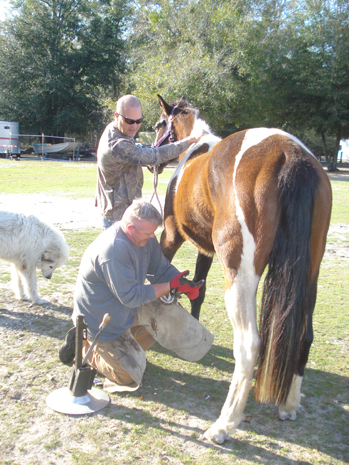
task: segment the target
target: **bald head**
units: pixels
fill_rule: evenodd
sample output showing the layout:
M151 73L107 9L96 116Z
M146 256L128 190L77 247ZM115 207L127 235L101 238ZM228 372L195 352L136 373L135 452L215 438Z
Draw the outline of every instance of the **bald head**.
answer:
M117 101L116 110L116 112L120 114L125 114L126 110L129 109L141 109L141 104L140 100L136 97L132 95L126 95L122 97Z
M141 125L143 117L141 104L138 98L132 95L125 95L118 100L116 107L115 117L116 119L116 126L126 137L134 138Z

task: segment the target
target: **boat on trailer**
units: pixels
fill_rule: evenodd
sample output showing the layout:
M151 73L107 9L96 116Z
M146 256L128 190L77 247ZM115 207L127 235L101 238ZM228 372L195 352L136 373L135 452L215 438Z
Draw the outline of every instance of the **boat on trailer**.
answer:
M81 143L79 142L62 142L64 143L52 144L33 144L32 146L34 150L35 154L40 156L44 153L44 156L60 155L66 155L70 153L74 154L77 150L78 153Z

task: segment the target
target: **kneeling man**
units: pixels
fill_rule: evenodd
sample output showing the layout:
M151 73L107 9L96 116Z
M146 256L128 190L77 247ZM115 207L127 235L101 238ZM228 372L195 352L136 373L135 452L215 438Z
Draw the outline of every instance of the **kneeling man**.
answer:
M73 323L78 314L83 314L85 322L88 326L87 338L83 342L83 358L87 352L101 324L104 314L109 313L112 317L92 351L88 360L89 364L109 380L104 386L109 392L137 390L140 385L146 365L145 351L156 341L164 347L173 351L186 360L197 361L207 353L213 341L213 335L177 303L167 305L157 299L174 291L185 294L192 300L198 296L201 283L195 283L186 279L187 272L180 273L164 256L155 235L155 231L162 223L161 216L154 206L142 200L136 200L128 207L120 221L115 223L101 234L87 249L82 259L74 296ZM71 363L75 355L75 328L71 328L59 353L60 360L64 363ZM150 284L145 284L146 277Z

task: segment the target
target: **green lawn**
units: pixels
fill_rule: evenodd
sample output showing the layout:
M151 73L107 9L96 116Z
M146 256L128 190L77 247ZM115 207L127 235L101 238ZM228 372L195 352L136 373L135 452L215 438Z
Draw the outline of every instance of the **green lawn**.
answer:
M76 198L94 196L96 187L96 163L93 161L65 162L53 161L49 160L41 161L35 159L28 161L23 160L19 161L15 161L0 159L0 191L2 194L27 193L44 193L48 195L68 195ZM166 192L167 184L174 171L166 168L163 173L159 176L158 185L158 194L163 196ZM144 168L144 194L151 194L153 191L153 179L152 175L148 169Z

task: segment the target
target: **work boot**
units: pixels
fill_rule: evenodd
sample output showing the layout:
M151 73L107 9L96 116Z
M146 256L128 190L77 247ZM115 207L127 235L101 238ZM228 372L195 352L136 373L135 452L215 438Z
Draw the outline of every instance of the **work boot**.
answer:
M73 327L67 333L65 337L65 341L61 347L59 351L59 358L62 363L66 364L70 364L74 361L75 355L75 339L76 329L77 328Z

